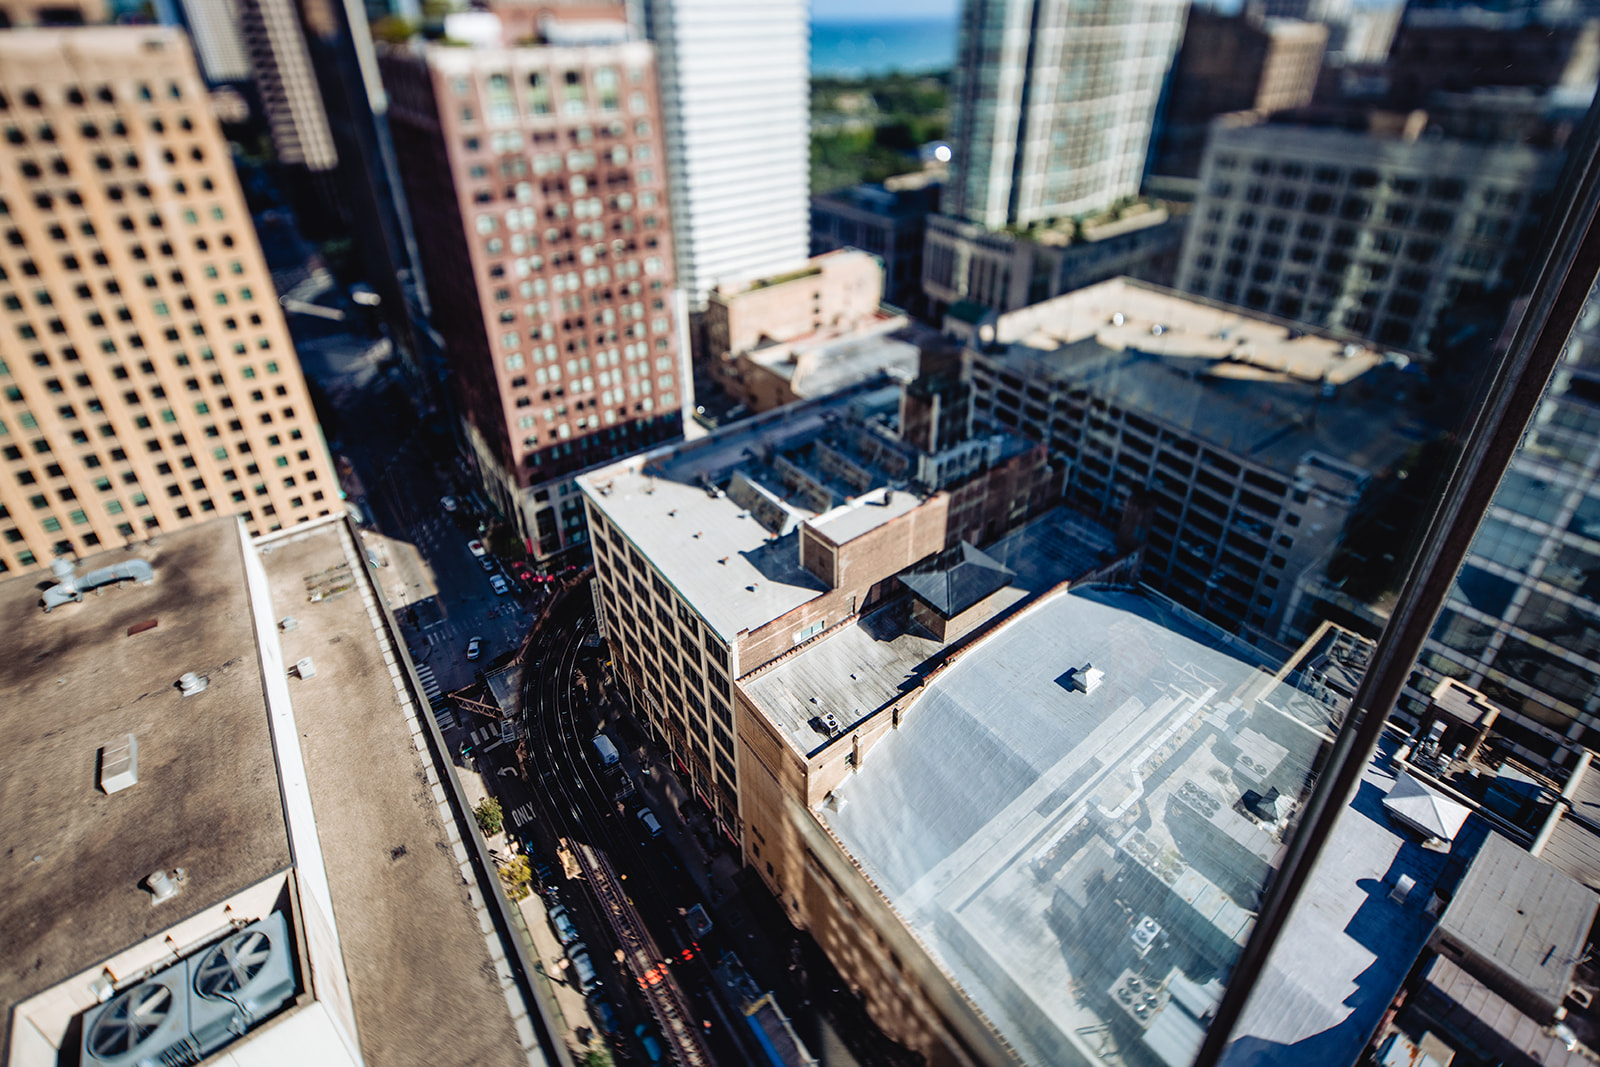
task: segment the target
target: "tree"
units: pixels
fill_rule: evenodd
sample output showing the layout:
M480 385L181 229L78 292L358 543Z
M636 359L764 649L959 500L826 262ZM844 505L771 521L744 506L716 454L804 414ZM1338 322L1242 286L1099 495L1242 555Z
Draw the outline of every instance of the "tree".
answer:
M532 875L528 858L524 855L517 855L499 867L499 876L511 900L522 900L530 895Z
M493 798L487 798L474 807L474 815L482 832L487 836L491 836L500 832L503 825L503 814L499 802Z
M613 1059L608 1049L602 1045L598 1045L589 1049L585 1054L583 1061L584 1067L613 1067Z

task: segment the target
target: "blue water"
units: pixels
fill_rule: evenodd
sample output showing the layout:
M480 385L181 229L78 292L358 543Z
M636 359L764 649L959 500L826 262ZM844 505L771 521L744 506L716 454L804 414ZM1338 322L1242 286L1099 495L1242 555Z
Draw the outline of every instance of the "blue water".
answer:
M813 75L860 76L894 71L917 72L948 69L952 66L956 44L956 19L952 18L863 21L855 22L815 21L811 26L811 70Z

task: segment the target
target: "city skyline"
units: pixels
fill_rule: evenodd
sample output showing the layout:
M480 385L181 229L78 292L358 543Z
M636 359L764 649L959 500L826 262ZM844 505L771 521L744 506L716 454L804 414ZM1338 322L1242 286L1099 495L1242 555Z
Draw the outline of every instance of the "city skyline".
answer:
M1268 0L1232 15L1171 0L862 0L493 0L480 4L163 0L158 26L98 1L0 0L0 612L11 622L0 691L15 743L0 757L2 1065L106 1067L218 1057L244 1064L846 1064L864 1067L1579 1062L1600 1055L1600 495L1600 20L1585 7ZM831 77L814 45L932 74L948 24L947 77Z

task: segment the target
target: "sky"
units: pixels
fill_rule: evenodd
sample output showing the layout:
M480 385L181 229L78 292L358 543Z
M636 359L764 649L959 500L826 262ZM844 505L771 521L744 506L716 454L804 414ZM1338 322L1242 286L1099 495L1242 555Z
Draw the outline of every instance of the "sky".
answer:
M958 11L960 0L812 0L811 18L815 21L832 22L859 21L878 21L892 19L953 19Z

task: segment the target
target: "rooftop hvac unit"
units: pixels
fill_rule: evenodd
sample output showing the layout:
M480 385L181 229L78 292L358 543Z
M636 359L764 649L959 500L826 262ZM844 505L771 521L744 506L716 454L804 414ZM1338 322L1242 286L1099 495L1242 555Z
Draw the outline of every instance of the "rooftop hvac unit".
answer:
M176 1067L201 1061L289 1003L298 987L287 925L282 913L273 913L115 996L85 1015L80 1063L85 1067Z
M196 1063L203 1057L190 1031L187 961L183 961L119 994L88 1012L84 1020L80 1063L87 1067L144 1067L159 1064L163 1067Z

